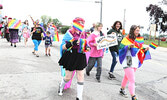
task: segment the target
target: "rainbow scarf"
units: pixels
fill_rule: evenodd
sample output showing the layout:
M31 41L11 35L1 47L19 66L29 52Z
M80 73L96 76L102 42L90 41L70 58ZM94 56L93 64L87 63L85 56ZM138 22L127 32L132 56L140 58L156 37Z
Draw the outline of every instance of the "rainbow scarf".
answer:
M127 37L125 37L122 41L120 45L119 52L119 58L121 65L126 57L127 52L129 48L128 46L132 44L134 44L134 47L129 49L131 50L130 51L132 56L136 56L137 54L139 61L139 66L137 67L141 67L141 65L142 65L144 60L151 59L151 55L150 55L149 51L145 52L145 48L143 48L142 44L138 43L137 42L132 40Z
M159 46L157 45L156 44L152 42L149 46L154 49L155 49Z
M135 42L142 44L144 44L144 38L142 37L137 37L135 40Z
M84 26L77 22L73 22L73 28L74 28L81 32L83 31Z

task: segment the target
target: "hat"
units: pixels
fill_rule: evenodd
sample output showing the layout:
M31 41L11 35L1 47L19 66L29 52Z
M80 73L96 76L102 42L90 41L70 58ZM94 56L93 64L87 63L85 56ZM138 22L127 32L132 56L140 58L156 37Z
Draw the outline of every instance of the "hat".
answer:
M79 31L82 32L84 27L84 25L83 25L85 22L85 20L83 18L77 17L73 20L73 28L74 28ZM82 22L83 24L79 23Z

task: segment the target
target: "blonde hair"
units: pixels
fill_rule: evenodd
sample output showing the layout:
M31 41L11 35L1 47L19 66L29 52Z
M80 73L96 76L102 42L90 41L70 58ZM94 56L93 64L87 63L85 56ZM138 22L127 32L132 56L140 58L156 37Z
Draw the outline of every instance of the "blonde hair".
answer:
M93 29L97 30L99 29L97 28L102 26L103 28L103 24L99 22L98 21L95 25L95 28Z

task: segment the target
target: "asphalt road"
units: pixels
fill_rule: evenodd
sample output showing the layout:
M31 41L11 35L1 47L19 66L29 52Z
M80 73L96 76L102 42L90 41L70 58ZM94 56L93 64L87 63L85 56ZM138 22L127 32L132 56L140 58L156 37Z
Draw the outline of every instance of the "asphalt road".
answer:
M0 39L0 100L75 100L76 96L76 78L74 77L71 88L65 91L64 96L58 96L57 92L58 88L58 85L62 79L60 71L60 68L57 63L60 57L59 52L59 48L60 42L54 42L51 48L51 52L52 56L50 57L45 56L44 42L42 42L39 48L39 59L32 54L33 46L31 39L29 39L27 48L25 47L23 42L17 44L16 48L10 46L10 44L4 39ZM167 49L158 47L156 50L150 49L152 59L144 62L143 66L137 70L136 75L136 94L139 100L167 100L167 57ZM116 80L110 80L106 77L108 77L108 72L110 68L112 58L110 53L105 53L103 60L101 83L96 82L95 77L96 71L96 67L91 71L91 75L89 77L85 75L84 91L83 96L83 100L131 100L130 95L126 87L126 91L129 97L125 98L119 95L119 91L124 72L120 64L118 63L115 69L114 73L116 77Z

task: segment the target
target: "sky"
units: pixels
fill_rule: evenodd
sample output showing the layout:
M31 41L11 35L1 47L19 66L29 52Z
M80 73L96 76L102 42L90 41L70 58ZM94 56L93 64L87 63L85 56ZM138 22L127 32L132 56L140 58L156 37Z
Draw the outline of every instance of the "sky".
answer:
M39 19L43 15L51 16L53 18L58 18L60 22L64 25L71 25L72 21L75 17L81 17L85 19L85 29L89 29L92 25L92 24L100 21L100 3L95 3L95 0L0 0L0 4L4 5L3 6L2 14L13 18L20 19L23 21L27 19L29 20L30 24L32 24L32 22L30 19L29 15L30 15L35 19L33 20ZM125 23L125 31L129 33L130 26L135 24L136 25L140 25L145 27L141 31L142 33L147 32L147 30L149 26L149 13L146 12L146 7L150 4L158 4L158 1L162 1L160 0L103 0L102 13L103 32L107 32L107 27L111 29L111 27L115 21L120 20L123 24L124 13L124 9L126 9L125 18L126 22Z

